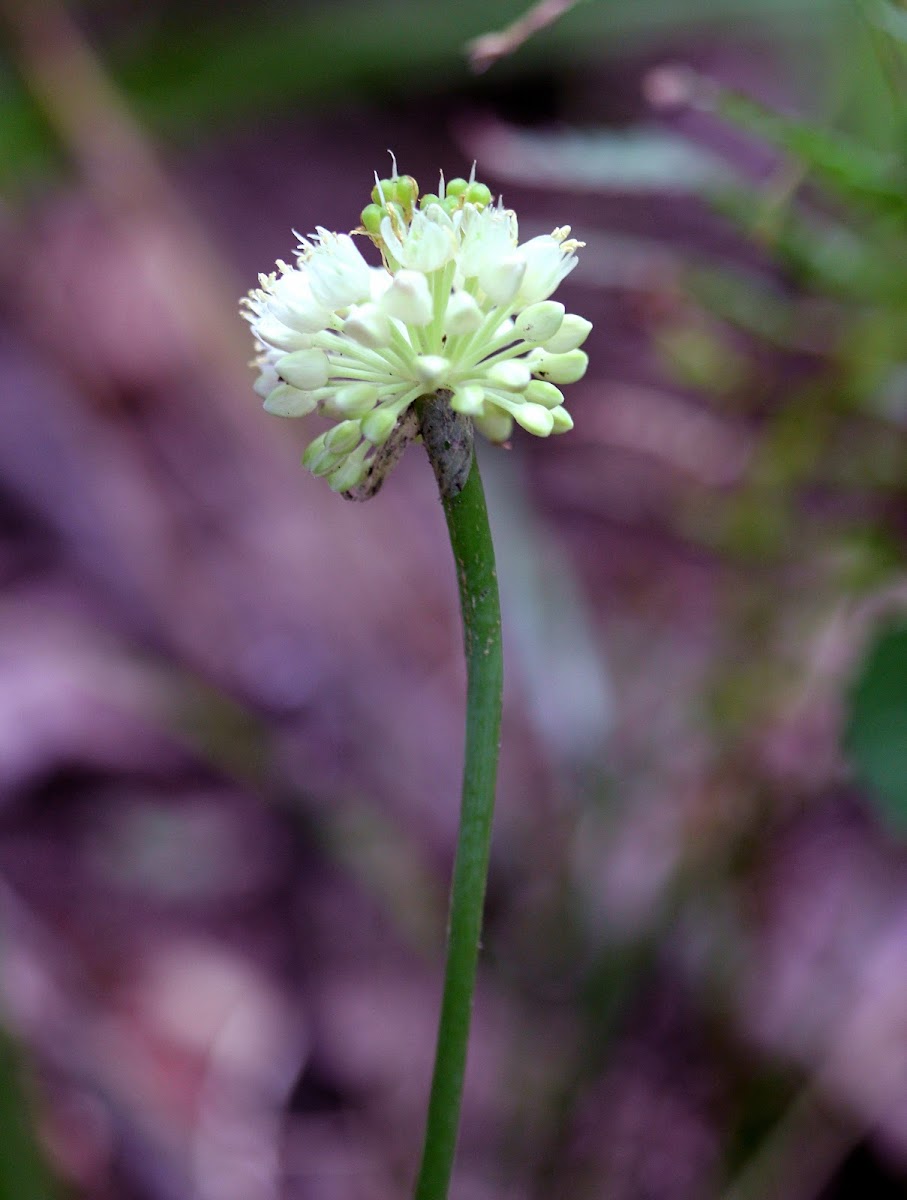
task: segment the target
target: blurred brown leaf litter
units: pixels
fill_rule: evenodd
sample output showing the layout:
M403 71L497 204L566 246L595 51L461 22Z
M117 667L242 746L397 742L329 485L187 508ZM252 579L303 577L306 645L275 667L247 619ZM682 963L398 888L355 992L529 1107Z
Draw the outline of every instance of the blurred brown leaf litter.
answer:
M903 848L874 821L840 753L842 695L872 627L901 594L890 580L855 602L839 586L848 552L835 521L878 502L868 486L781 491L768 453L806 453L774 420L796 385L824 369L832 334L809 308L800 341L773 347L706 314L687 292L688 266L720 263L776 284L771 265L695 194L531 182L539 136L560 132L570 164L569 126L657 121L758 177L772 167L694 111L653 115L643 95L650 68L677 58L773 99L785 53L747 28L658 31L579 55L586 4L482 76L400 77L394 59L357 66L372 92L250 108L240 120L169 143L148 132L104 48L164 41L175 6L4 5L7 55L51 128L66 165L9 193L0 220L4 298L0 353L0 751L3 1015L55 1186L42 1193L110 1200L387 1200L407 1193L421 1129L436 1009L446 884L456 822L462 683L454 589L431 472L411 453L374 503L347 506L298 468L298 431L260 413L235 297L315 222L351 228L388 143L420 181L480 160L530 235L569 221L588 248L569 286L577 308L595 319L589 378L576 388L577 429L570 437L486 455L510 642L500 805L456 1195L478 1199L901 1196L907 1177ZM517 5L497 19L473 13L449 52L521 15ZM218 12L200 3L190 13L200 45L217 36ZM795 553L771 554L772 519ZM902 489L884 502L903 529ZM867 456L865 427L844 435ZM621 150L625 180L640 168Z

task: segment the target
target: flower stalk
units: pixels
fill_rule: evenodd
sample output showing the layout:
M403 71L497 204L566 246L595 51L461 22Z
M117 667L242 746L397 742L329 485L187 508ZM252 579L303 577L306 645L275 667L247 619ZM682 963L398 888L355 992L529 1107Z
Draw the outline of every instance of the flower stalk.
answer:
M444 985L434 1068L421 1163L415 1190L415 1200L446 1200L455 1156L480 942L490 850L500 736L503 672L500 610L494 553L481 478L470 440L468 474L459 492L444 482L457 473L447 459L461 460L463 451L456 438L435 436L434 409L447 403L443 398L422 401L422 436L438 481L457 573L467 669L466 730L460 824L452 881Z
M589 361L583 346L592 323L549 298L575 267L582 242L570 237L569 225L520 243L517 214L474 177L439 180L438 192L421 194L415 178L397 173L396 161L391 179L377 179L358 228L345 235L322 228L299 241L295 265L280 261L240 303L255 340L257 377L254 387L270 414L294 418L315 414L330 426L308 442L301 463L349 500L373 498L410 443L422 438L438 483L458 576L467 670L466 734L460 827L452 881L443 997L423 1153L415 1193L416 1200L446 1200L456 1149L488 869L500 733L502 680L501 624L493 547L473 442L475 431L497 444L506 444L516 425L539 439L568 432L574 426L560 387L582 379ZM370 266L353 237L370 242L381 263Z

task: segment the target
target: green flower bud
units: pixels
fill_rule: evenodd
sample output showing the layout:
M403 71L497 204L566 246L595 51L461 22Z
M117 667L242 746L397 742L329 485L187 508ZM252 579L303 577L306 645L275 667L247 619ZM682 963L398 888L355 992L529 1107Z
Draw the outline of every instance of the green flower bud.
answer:
M514 409L513 418L525 429L536 436L545 437L551 433L554 423L552 411L540 405L532 403L525 403Z
M456 196L448 196L440 201L443 210L450 216L460 208L460 198Z
M557 332L545 342L545 348L553 353L559 353L568 352L577 348L583 344L592 328L592 323L584 318L575 314L567 314Z
M483 388L478 385L466 385L454 389L450 403L452 409L465 415L475 415L482 412L484 407L485 396Z
M330 429L325 436L325 446L334 453L348 454L359 442L361 437L361 423L357 420L346 420Z
M512 392L521 392L531 383L531 374L529 368L524 362L510 359L495 364L487 370L486 377L493 386Z
M336 390L326 407L336 414L349 418L360 418L373 409L377 403L379 397L378 388L366 382L345 384Z
M325 452L325 433L312 440L306 448L302 456L302 465L310 469L313 463Z
M363 436L375 445L381 445L388 439L397 422L397 413L390 407L378 407L368 414L362 419L361 428Z
M549 409L554 409L563 404L564 397L561 391L551 383L538 379L534 379L525 390L526 400Z
M277 362L276 366L278 373L284 381L302 390L313 390L323 386L328 382L329 366L327 358L323 351L316 349L304 349L281 357Z
M280 384L268 394L263 406L266 411L274 415L285 417L302 417L312 412L317 404L317 398L312 392L304 391L287 384Z
M328 475L343 463L346 459L347 455L343 453L336 453L326 449L309 468L312 474L316 476L321 477Z
M438 204L441 202L439 196L433 193L426 193L421 198L419 202L419 208L424 209L432 204Z
M564 320L565 308L562 303L546 300L530 306L517 316L515 323L515 330L526 342L547 343L549 339L556 335Z
M558 384L567 384L576 382L584 376L588 365L588 355L578 348L562 354L552 354L538 348L527 357L533 374L547 381Z
M315 475L325 475L339 465L347 455L333 452L326 446L325 441L326 435L322 434L312 441L306 449L302 457L302 464L306 467Z
M558 407L551 410L551 415L553 419L553 427L552 432L555 434L565 433L573 429L574 423L572 418L565 408Z
M450 369L450 361L445 357L438 355L421 355L415 359L413 366L418 380L429 390L433 390L441 386Z
M368 443L363 443L347 457L345 461L327 476L327 480L331 489L337 492L346 491L354 487L361 481L367 470L365 456L369 448Z
M448 197L458 197L468 190L469 185L467 180L461 177L456 177L447 182L445 191Z
M363 227L368 233L374 236L378 236L380 229L380 223L385 213L384 207L377 203L373 203L366 206L362 211L360 215L360 220Z
M489 441L500 443L507 441L513 430L513 418L508 414L488 404L482 414L477 415L474 419L476 427Z

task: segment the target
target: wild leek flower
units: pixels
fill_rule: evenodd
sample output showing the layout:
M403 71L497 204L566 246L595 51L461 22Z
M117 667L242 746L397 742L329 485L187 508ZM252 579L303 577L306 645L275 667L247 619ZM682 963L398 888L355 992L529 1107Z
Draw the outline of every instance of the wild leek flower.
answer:
M501 621L493 546L473 439L474 426L495 443L507 440L515 422L538 437L571 429L560 386L581 379L588 364L582 346L592 325L549 297L575 265L579 246L566 226L519 244L517 217L473 177L440 182L438 193L421 196L414 178L396 175L378 181L355 234L369 238L380 253L381 266L369 265L351 236L318 228L315 235L301 239L295 267L281 262L242 303L259 348L257 389L269 413L300 417L317 411L332 424L309 443L302 461L334 489L360 500L372 496L409 441L420 435L437 480L457 570L467 672L466 729L460 827L452 881L443 995L423 1148L414 1200L446 1200L455 1158L488 868L500 737L503 672Z
M378 181L354 235L370 238L380 253L382 266L369 265L352 236L318 227L316 234L300 239L295 266L281 261L242 302L258 347L256 389L268 412L295 418L317 411L333 423L306 448L302 463L341 493L357 489L383 459L378 450L389 441L414 401L429 394L444 397L453 411L471 418L477 429L493 442L507 441L515 423L540 438L573 428L560 386L577 381L586 373L587 355L580 348L592 325L549 297L576 264L581 243L571 238L569 225L519 244L517 215L474 179L441 180L438 194L421 195L413 177L397 175Z

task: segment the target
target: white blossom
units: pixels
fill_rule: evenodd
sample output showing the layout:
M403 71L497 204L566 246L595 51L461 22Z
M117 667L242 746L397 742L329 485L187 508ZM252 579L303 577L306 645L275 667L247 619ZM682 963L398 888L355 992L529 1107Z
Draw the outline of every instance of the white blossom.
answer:
M491 441L506 442L515 423L540 438L573 428L559 387L583 376L588 358L580 348L592 325L549 298L575 265L581 243L569 238L569 226L520 244L516 213L490 201L490 191L473 179L441 182L438 195L424 195L418 208L415 179L395 176L378 182L357 234L367 235L381 253L381 266L370 265L351 236L318 227L315 234L300 240L296 265L280 262L242 302L258 349L256 389L268 412L292 418L317 411L335 423L309 443L302 462L338 491L349 491L364 479L377 448L388 440L406 410L423 394L442 394Z

